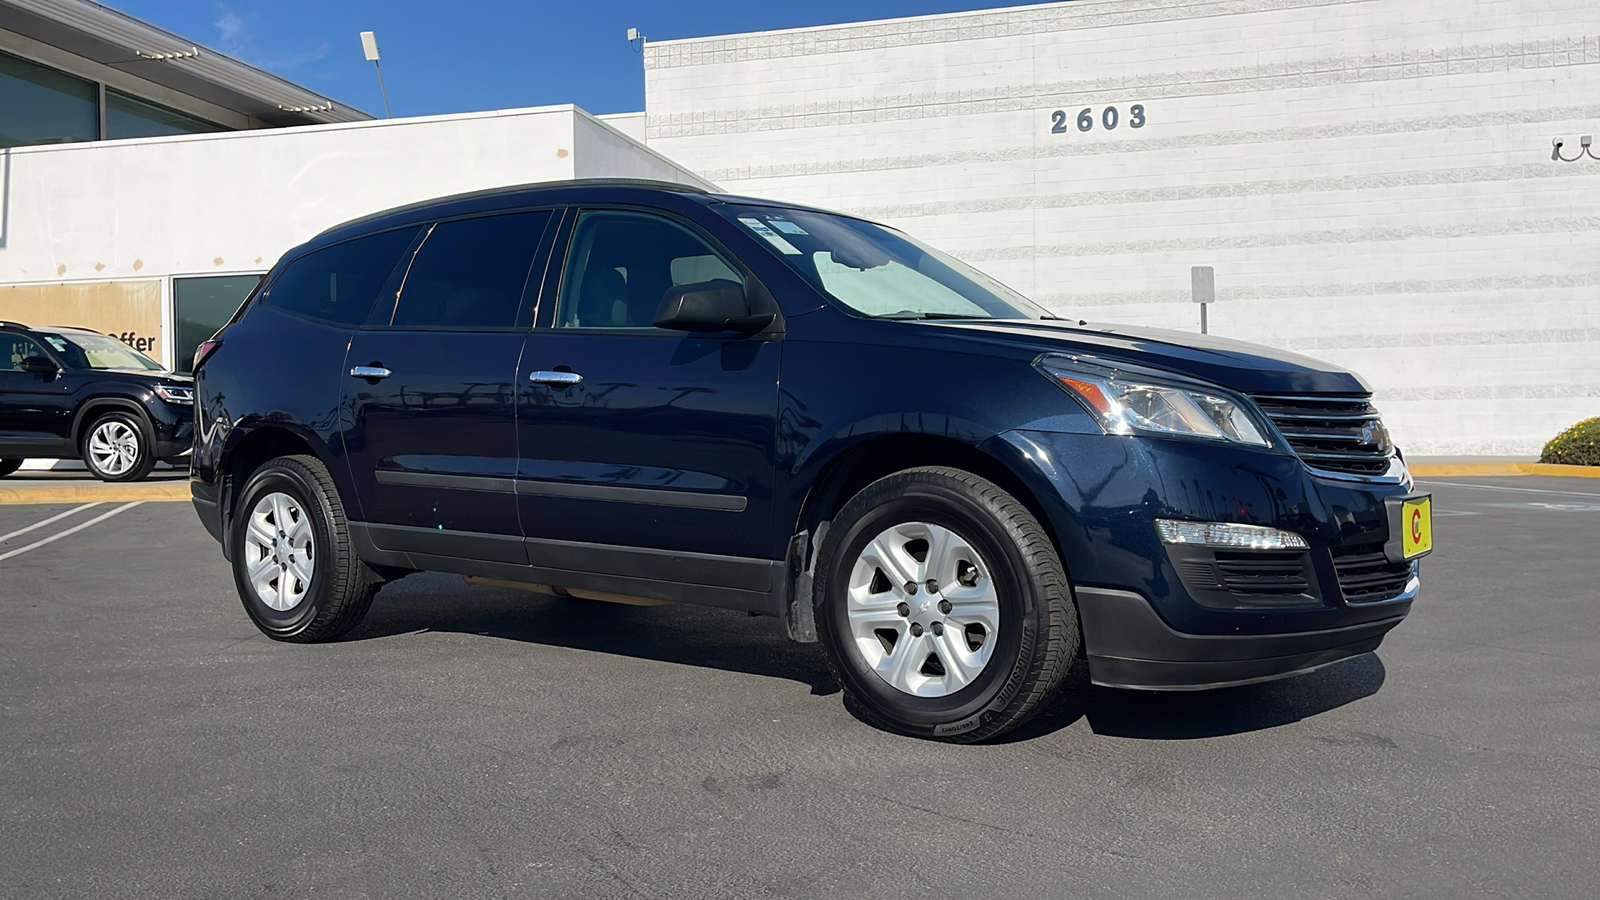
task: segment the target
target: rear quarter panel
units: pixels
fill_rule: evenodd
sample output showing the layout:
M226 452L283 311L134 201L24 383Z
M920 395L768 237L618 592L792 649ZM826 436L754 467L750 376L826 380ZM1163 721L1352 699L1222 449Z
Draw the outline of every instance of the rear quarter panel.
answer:
M202 366L196 377L196 436L192 479L209 490L198 491L215 500L231 454L251 433L264 428L284 429L304 439L331 473L344 499L354 499L338 436L345 420L340 411L341 373L352 332L348 327L327 325L293 317L257 302L251 310L221 334L223 345Z

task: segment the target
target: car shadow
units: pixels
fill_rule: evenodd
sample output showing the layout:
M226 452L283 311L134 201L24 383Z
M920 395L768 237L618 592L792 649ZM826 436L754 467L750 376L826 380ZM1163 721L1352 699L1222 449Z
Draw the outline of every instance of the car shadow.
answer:
M469 586L452 576L424 573L385 586L362 625L343 639L349 641L373 640L428 631L468 634L791 680L806 685L814 696L840 694L818 644L794 644L776 619L693 605L636 607L485 586ZM1385 682L1386 670L1376 654L1368 653L1300 676L1252 685L1197 692L1153 692L1090 687L1081 665L1067 691L1033 720L986 743L1012 743L1043 738L1085 719L1096 735L1153 740L1188 740L1265 730L1307 719L1375 694ZM846 707L856 718L864 718L855 703L846 700Z
M384 586L363 623L343 640L362 641L427 631L470 634L790 680L805 684L813 695L826 696L839 693L818 645L791 642L780 620L734 611L688 605L638 607L487 586L469 586L453 576L423 573Z
M1051 707L1026 724L995 739L1000 743L1024 741L1050 734L1085 718L1096 735L1153 740L1188 740L1246 733L1278 727L1314 717L1377 693L1386 679L1386 669L1376 653L1366 653L1303 675L1250 685L1203 691L1162 692L1113 689L1088 685L1085 673L1077 671L1078 690L1065 691Z

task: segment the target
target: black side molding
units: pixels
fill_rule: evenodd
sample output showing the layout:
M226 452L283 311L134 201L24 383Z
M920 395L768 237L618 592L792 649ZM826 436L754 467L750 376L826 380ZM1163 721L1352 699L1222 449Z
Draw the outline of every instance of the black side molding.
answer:
M784 561L493 535L352 522L348 524L358 553L367 564L489 577L530 583L630 595L779 616L785 608Z
M505 477L446 474L379 469L373 474L378 483L423 487L494 492L675 507L740 512L746 509L748 502L745 496L691 491L521 479Z
M640 504L739 512L745 509L748 501L744 496L675 490L528 480L517 480L516 487L517 494L633 503Z

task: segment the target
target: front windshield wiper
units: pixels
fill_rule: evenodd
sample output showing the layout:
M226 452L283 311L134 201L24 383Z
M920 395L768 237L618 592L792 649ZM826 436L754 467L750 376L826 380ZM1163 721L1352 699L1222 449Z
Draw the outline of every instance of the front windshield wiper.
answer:
M890 320L953 320L983 318L992 318L988 316L980 316L943 312L923 312L903 311L897 313L874 316L874 318Z

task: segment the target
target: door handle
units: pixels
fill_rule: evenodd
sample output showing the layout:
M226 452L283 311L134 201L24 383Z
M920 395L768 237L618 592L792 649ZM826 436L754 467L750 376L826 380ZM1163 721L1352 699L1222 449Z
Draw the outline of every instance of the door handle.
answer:
M535 371L530 374L530 381L534 383L563 387L577 385L583 381L583 376L577 373L566 371Z
M374 382L387 378L392 374L391 370L377 365L355 366L350 369L350 376L365 379Z

